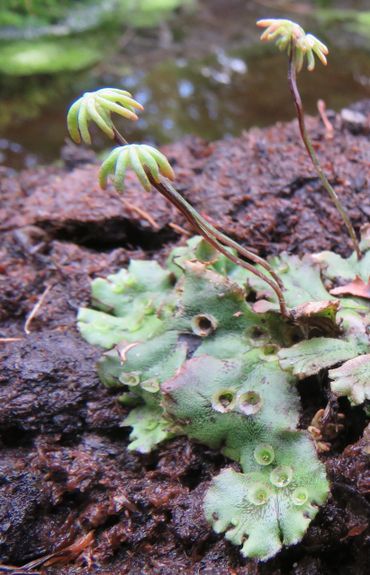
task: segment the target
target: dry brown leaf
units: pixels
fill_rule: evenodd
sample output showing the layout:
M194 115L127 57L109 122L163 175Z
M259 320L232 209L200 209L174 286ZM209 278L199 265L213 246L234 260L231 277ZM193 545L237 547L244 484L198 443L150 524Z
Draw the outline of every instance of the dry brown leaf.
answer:
M347 534L342 540L343 540L349 537L355 537L362 534L368 527L368 523L364 523L364 524L357 525L353 527L349 530Z
M56 564L65 564L73 561L86 549L94 542L94 532L90 531L89 533L80 537L77 541L70 545L53 553L30 562L22 567L26 571L42 565L45 566L50 566Z
M366 299L370 299L370 277L366 284L363 279L356 275L356 278L351 282L343 286L338 287L331 290L330 293L335 296L340 295L349 295L357 297L365 298Z

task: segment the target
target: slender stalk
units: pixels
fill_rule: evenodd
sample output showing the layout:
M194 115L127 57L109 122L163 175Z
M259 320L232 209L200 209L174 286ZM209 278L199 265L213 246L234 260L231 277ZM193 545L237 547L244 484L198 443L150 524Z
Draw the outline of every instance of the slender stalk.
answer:
M278 298L281 314L286 317L290 317L283 294L282 290L278 284L263 273L256 269L254 266L234 255L223 245L212 231L213 226L209 227L209 225L192 207L173 187L166 182L156 183L148 173L148 176L153 186L177 208L182 213L197 232L204 237L207 242L224 255L231 261L252 273L268 284L273 290ZM238 251L241 251L241 246L238 246ZM233 244L234 242L228 238Z
M260 263L271 275L280 289L283 291L284 287L280 279L268 263L257 255L244 248L227 236L220 232L199 214L179 193L172 185L167 182L163 182L160 184L166 188L166 197L174 203L175 201L178 208L197 229L202 229L207 235L212 237L220 244L224 244L229 247L233 248L241 255L255 263ZM254 273L259 271L254 266L250 266L248 269ZM158 190L158 184L152 181L152 183ZM267 278L261 271L263 277L261 279ZM230 253L228 249L226 253Z
M128 145L129 143L122 135L113 125L112 128L114 133L114 137L117 143L121 145Z
M217 239L225 244L230 247L236 250L239 254L248 259L259 265L269 272L281 290L284 290L284 286L283 283L270 264L262 258L253 252L245 248L218 230L213 226L205 220L204 221L206 224L207 228Z
M286 317L290 317L283 294L283 284L271 266L264 260L252 252L241 246L236 242L220 232L215 227L210 224L191 206L171 184L163 181L159 183L154 180L150 172L148 170L147 175L152 185L156 188L158 192L173 204L185 217L196 231L203 236L206 241L231 261L252 273L268 284L274 291L278 299L281 313ZM252 265L231 253L223 244L235 249L240 254L254 262L259 264L271 274L273 280L258 270ZM125 145L128 143L122 135L114 128L113 128L116 141L121 145Z
M296 110L300 132L304 145L315 169L323 185L340 214L345 225L352 240L355 251L358 259L361 259L362 254L359 245L355 231L347 213L341 203L335 191L331 185L322 169L314 149L306 128L304 110L302 101L297 84L295 61L295 46L293 41L291 41L289 53L288 78L290 90L292 94Z
M183 201L187 208L194 218L196 220L219 241L234 249L245 258L250 260L259 265L268 271L280 288L282 290L284 290L284 286L281 280L269 263L259 256L246 248L245 248L218 230L208 222L187 202L182 197L169 183L167 187L172 189L172 194L178 196L179 200ZM128 143L122 135L114 128L113 128L117 142L124 145ZM156 187L156 182L150 178L150 174L147 174L153 186Z

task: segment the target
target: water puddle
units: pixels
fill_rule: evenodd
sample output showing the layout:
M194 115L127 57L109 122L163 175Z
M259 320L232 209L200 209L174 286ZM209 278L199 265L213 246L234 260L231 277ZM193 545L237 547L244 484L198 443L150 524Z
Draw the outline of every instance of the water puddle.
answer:
M104 29L85 36L86 41L108 46L104 60L84 71L17 77L2 75L0 79L0 162L17 169L58 160L66 137L65 114L69 104L82 92L100 87L112 85L129 89L146 108L138 124L123 125L130 140L144 140L158 144L174 141L188 135L196 135L210 140L238 134L252 126L261 126L292 118L294 114L286 81L286 62L284 56L259 43L255 23L256 19L271 12L271 2L262 0L248 3L241 0L204 0L177 10L171 18L152 28L121 27L119 31ZM312 12L312 3L278 2L274 4L274 15L295 18L304 24L308 23L328 43L331 50L329 65L326 69L320 66L312 73L304 72L300 79L307 112L315 113L317 99L324 99L328 107L337 110L359 99L370 97L370 73L369 42L363 30L357 33L354 21L343 17L342 9L363 8L362 2L336 2L336 14L323 7L318 15ZM97 149L103 149L108 142L98 136Z

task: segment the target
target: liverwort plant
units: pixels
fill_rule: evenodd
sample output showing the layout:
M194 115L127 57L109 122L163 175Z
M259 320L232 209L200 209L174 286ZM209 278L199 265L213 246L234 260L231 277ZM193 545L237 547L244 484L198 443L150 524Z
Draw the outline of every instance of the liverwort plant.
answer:
M110 138L115 140L120 146L112 151L103 164L100 173L100 182L103 188L107 185L107 177L112 173L116 191L123 191L126 171L129 167L134 171L145 190L150 191L152 185L181 212L191 224L194 230L204 237L210 245L223 254L233 262L248 270L267 283L277 295L281 313L285 316L289 316L284 297L282 283L278 275L269 263L249 249L242 246L224 234L220 232L195 210L168 181L160 179L161 175L170 180L174 180L174 173L167 160L160 152L153 147L141 144L129 144L114 125L111 117L112 111L130 120L136 120L137 116L134 110L144 109L141 105L132 98L131 94L125 91L112 88L108 88L86 93L71 106L68 113L67 122L70 135L77 144L82 140L89 145L91 141L89 129L89 122L93 122ZM253 263L257 264L271 275L269 276L246 261L237 256L235 252ZM229 248L235 250L234 254Z
M358 259L361 259L361 250L353 226L347 213L334 189L330 183L321 166L306 127L303 105L297 82L297 75L301 70L306 58L308 71L313 71L315 67L315 55L325 66L327 62L328 49L321 41L311 34L306 34L302 27L294 22L284 19L264 19L257 22L257 26L266 28L260 39L264 41L275 41L279 49L288 52L288 80L296 111L302 140L314 167L323 185L341 216L351 238Z
M129 144L114 124L113 113L134 121L142 107L128 92L110 87L84 95L71 106L68 116L68 128L73 141L91 143L90 122L94 123L117 145L102 163L99 178L103 190L111 179L118 192L124 192L126 172L132 169L146 192L153 187L180 211L199 235L189 239L186 245L173 249L164 267L153 261L131 260L129 267L105 278L96 278L92 283L93 308L80 308L77 327L88 342L106 350L96 366L103 385L119 392L118 400L131 411L121 424L131 428L128 449L147 454L164 441L183 435L219 451L235 463L214 477L204 498L204 513L212 528L241 549L242 555L264 561L275 555L281 548L299 542L330 492L325 470L315 451L330 450L333 431L342 429L330 407L318 411L307 430L299 429L300 403L296 385L299 380L326 374L331 386L330 396L346 396L352 405L365 405L370 399L369 291L370 265L370 230L366 229L360 246L364 256L360 259L354 254L346 259L330 252L300 258L284 254L267 261L233 240L213 226L190 205L172 185L175 175L167 158L159 150L145 144ZM270 21L268 36L279 37L280 47L295 46L294 67L300 69L306 56L311 68L314 53L324 61L326 48L293 23L276 26ZM329 438L325 436L325 426L332 431ZM258 299L254 305L248 299Z

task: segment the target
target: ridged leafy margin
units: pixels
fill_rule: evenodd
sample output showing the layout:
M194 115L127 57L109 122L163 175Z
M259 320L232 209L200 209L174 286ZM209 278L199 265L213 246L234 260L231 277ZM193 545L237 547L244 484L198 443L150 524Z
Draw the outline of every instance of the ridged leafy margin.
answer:
M329 377L331 381L331 388L334 393L339 396L347 396L353 405L359 405L370 399L370 354L365 354L357 357L346 362L340 367L329 371Z

